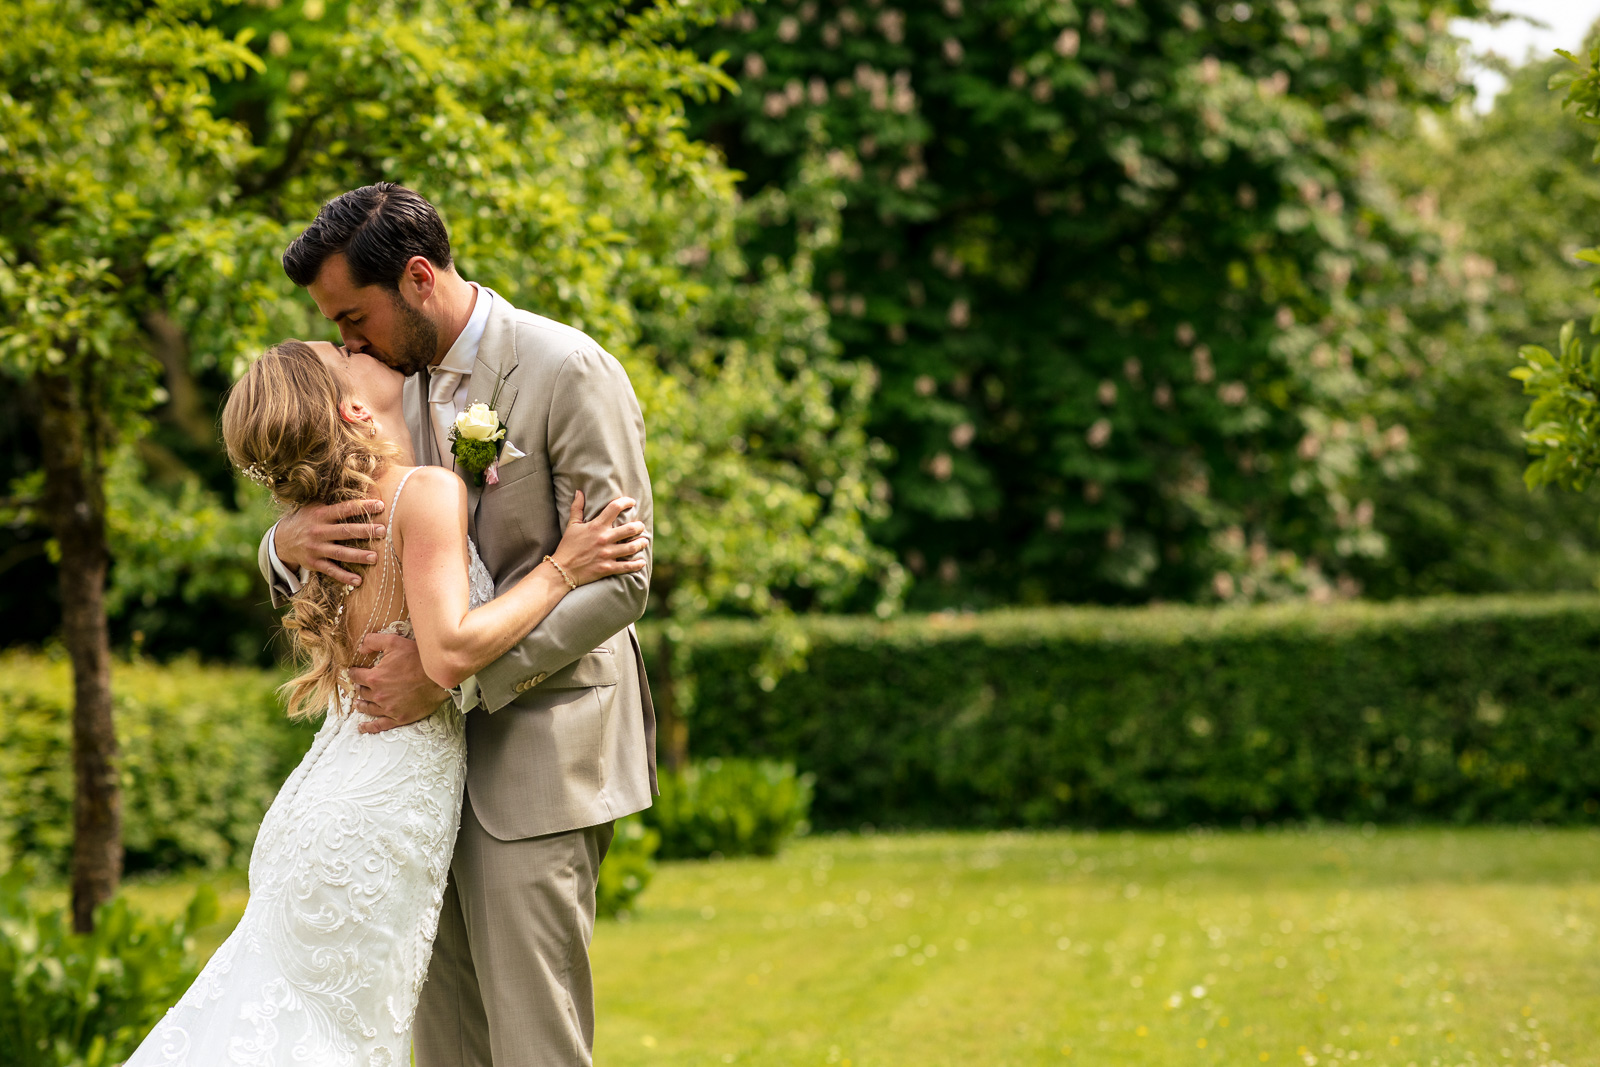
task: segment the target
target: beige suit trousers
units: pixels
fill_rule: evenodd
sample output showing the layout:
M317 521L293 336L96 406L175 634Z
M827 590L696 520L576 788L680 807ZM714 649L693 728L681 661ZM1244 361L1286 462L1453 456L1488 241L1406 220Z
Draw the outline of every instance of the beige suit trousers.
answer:
M614 823L512 841L497 840L482 827L469 801L464 809L428 976L419 1001L415 1031L416 1067L587 1067L592 1064L595 998L587 950L594 931L598 870L612 839Z

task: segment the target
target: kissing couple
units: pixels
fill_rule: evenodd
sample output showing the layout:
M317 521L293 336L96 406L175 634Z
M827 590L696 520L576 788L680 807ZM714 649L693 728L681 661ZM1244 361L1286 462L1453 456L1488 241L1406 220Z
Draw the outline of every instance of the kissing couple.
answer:
M640 407L622 365L583 332L525 311L456 273L446 228L435 207L413 190L383 182L332 199L282 256L285 270L337 327L344 343L284 341L263 354L228 394L222 428L231 463L270 491L286 514L263 538L259 559L302 669L284 688L291 716L325 716L309 751L266 812L249 862L249 902L237 928L125 1065L391 1067L417 1067L522 1067L592 1063L594 1001L588 951L595 920L597 874L619 818L647 808L655 791L655 719L634 624L645 609L651 571L652 503Z

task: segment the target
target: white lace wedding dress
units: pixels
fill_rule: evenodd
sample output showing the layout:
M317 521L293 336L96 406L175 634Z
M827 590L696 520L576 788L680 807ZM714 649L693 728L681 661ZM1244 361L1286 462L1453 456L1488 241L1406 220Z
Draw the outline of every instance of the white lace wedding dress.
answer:
M249 864L249 901L240 923L188 990L126 1063L125 1067L219 1067L223 1065L341 1067L408 1067L411 1061L411 1026L430 957L459 821L465 773L465 745L461 715L451 704L415 725L364 735L343 686L306 756L282 787L262 822ZM371 625L385 605L381 591L365 631L410 634L397 556L387 536L385 558L367 576L382 589L387 580L373 573L388 568L400 608L386 623ZM493 582L469 541L471 604L475 608L493 597ZM395 515L404 479L388 512Z

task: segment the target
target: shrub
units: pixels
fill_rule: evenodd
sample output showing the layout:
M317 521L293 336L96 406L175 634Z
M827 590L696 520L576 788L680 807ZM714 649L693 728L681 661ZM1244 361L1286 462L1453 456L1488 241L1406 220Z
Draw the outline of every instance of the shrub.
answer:
M1253 819L1588 821L1600 808L1600 598L1567 596L1251 608L1054 609L875 620L817 617L804 622L812 646L807 667L766 692L752 672L764 644L759 627L733 622L707 623L685 635L695 686L690 742L698 756L788 759L818 779L814 819L820 825L1179 825Z
M282 677L273 672L206 666L182 660L165 666L142 662L113 666L114 711L120 748L127 869L244 865L265 809L310 742L316 725L288 722L274 692ZM72 832L71 684L68 664L46 656L11 653L0 656L0 867L22 854L59 873L66 864Z
M773 856L790 835L805 831L813 793L812 775L797 775L794 764L734 758L711 758L676 773L661 773L659 798L642 815L646 823L661 832L661 858L677 859L704 858L716 854L726 857L749 855Z
M121 897L98 909L95 932L83 936L72 931L65 908L37 906L25 889L23 876L15 871L0 881L0 1062L12 1067L98 1067L122 1062L196 977L198 965L186 946L189 932L216 920L216 896L207 886L197 891L183 918L173 924L144 920Z
M660 835L654 830L645 826L638 816L629 816L617 822L612 842L598 873L597 898L597 916L604 918L613 918L625 913L647 886L654 873L654 856L660 844Z

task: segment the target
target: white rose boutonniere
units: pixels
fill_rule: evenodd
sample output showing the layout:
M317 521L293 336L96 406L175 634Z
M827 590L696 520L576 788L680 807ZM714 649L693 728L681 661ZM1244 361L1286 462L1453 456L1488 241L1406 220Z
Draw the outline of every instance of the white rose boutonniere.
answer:
M477 403L458 414L450 432L451 452L462 469L470 473L478 486L498 484L498 463L506 432L496 411L489 404Z
M456 416L455 426L459 436L470 440L487 441L496 439L497 435L503 435L497 413L486 404L478 402Z

